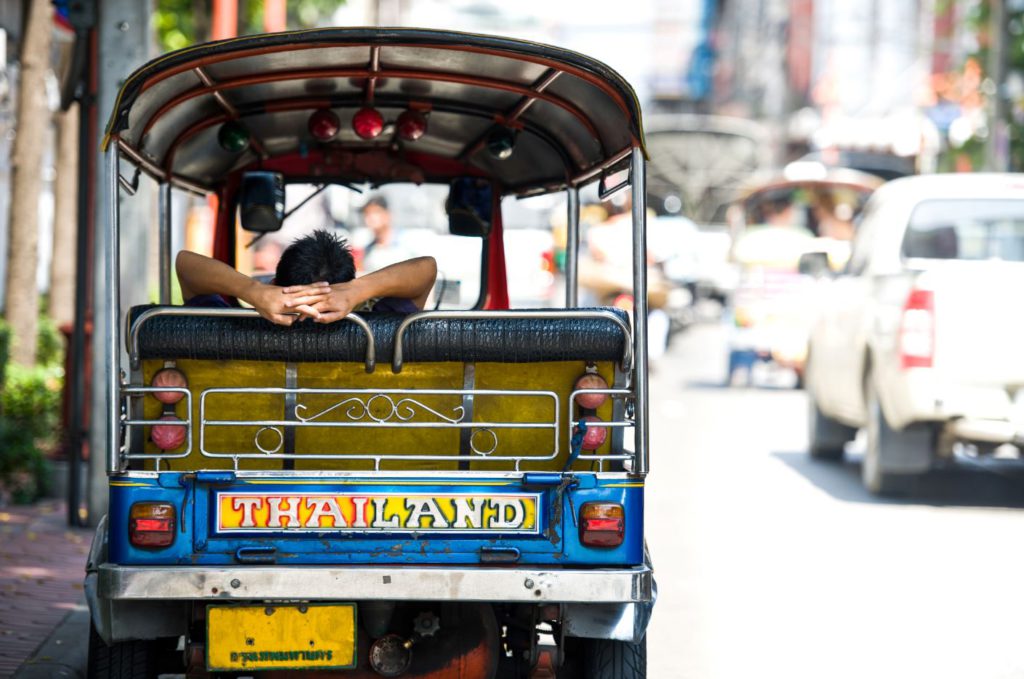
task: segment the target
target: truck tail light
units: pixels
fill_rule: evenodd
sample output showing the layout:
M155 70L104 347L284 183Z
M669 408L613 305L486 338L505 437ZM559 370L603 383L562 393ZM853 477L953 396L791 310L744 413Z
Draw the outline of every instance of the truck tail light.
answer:
M932 367L935 347L935 323L934 294L932 290L911 289L903 308L899 336L899 349L902 368Z
M169 503L161 502L139 502L132 505L129 518L129 538L132 545L137 547L152 548L169 547L174 542L176 518L174 506Z
M595 547L616 547L622 544L624 537L625 522L624 517L624 508L619 503L589 502L581 505L579 526L581 543L586 546Z

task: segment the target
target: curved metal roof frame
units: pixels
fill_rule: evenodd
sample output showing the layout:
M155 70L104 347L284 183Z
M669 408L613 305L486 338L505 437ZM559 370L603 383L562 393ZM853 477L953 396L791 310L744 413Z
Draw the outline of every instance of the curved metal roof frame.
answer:
M610 67L589 57L561 48L508 38L427 29L329 28L252 36L198 45L161 56L136 70L122 85L106 130L104 148L115 138L125 156L156 179L196 191L214 191L228 175L276 157L309 157L310 147L322 152L319 162L349 154L337 167L376 167L366 178L378 182L408 179L388 175L387 163L406 164L405 153L426 160L425 180L443 181L454 174L473 174L492 179L508 193L536 194L584 184L626 164L632 147L644 148L641 108L630 85ZM388 134L369 142L357 138L346 126L350 114L367 103L376 106L388 118L407 108L417 108L432 117L426 135L417 142L403 142ZM310 138L305 123L308 113L325 106L340 114L343 127L336 140L322 144ZM215 142L217 125L230 120L243 120L251 133L250 149L235 155L222 151ZM509 160L497 161L482 151L488 132L502 124L517 133L516 153ZM325 176L338 168L319 168Z

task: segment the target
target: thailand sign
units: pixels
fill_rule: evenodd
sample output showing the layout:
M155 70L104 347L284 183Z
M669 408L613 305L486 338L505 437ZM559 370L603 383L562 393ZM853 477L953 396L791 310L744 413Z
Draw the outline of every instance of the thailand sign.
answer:
M463 494L327 493L259 493L225 492L216 495L216 530L223 533L284 532L438 532L539 533L539 494L513 494L491 495Z

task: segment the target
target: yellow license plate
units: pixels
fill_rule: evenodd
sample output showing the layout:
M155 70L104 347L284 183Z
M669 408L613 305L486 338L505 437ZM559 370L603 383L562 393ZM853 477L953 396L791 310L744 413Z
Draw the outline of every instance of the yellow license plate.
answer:
M356 666L356 604L297 604L281 605L212 606L207 609L207 666L209 671L320 669L348 669Z

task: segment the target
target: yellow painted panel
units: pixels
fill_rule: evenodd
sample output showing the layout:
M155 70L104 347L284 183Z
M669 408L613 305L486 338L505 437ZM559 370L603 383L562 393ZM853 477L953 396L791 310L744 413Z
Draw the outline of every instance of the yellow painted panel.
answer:
M438 423L461 418L462 396L421 394L382 396L360 395L359 401L344 395L298 395L296 413L310 423L370 423L359 427L304 426L295 428L295 451L299 454L339 454L338 460L295 460L295 469L372 470L372 461L344 459L345 455L459 455L460 429L453 427L399 428L384 426L387 422ZM376 389L462 389L463 365L459 363L407 363L399 375L392 374L387 365L380 365L374 373L366 374L362 363L307 363L298 365L298 388ZM583 361L520 364L482 363L475 365L475 389L551 391L558 395L558 459L523 463L522 470L561 469L568 455L568 397L576 380L586 369ZM285 387L285 364L280 362L179 360L176 365L187 375L193 395L193 450L189 457L161 465L162 470L231 469L231 460L207 458L199 454L199 396L204 388ZM494 428L493 434L477 429L472 439L478 450L493 448L491 454L474 459L469 467L479 471L506 470L511 467L500 459L515 455L548 456L554 443L552 429ZM477 396L473 400L473 422L552 422L555 403L547 396ZM245 421L285 419L285 396L278 394L210 394L206 402L208 419ZM276 449L281 436L256 424L206 428L205 446L209 451L260 453L256 440L266 449ZM383 469L426 470L456 470L459 462L409 460L403 463L384 461ZM243 459L243 469L283 469L281 459ZM159 418L162 405L149 395L143 398L145 419ZM164 362L150 360L142 365L146 385ZM614 374L612 363L599 363L598 371L611 385ZM596 413L605 420L612 418L610 398ZM160 453L147 436L144 445L146 453ZM177 417L184 417L184 400L176 406ZM589 469L589 463L576 463L576 469ZM611 444L606 443L599 452L608 453Z

